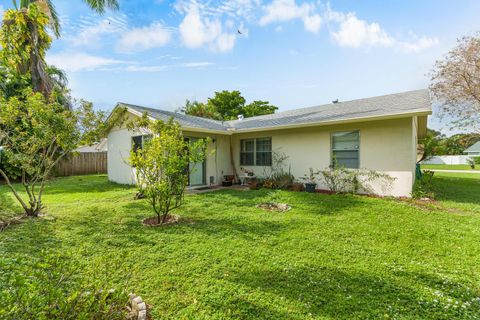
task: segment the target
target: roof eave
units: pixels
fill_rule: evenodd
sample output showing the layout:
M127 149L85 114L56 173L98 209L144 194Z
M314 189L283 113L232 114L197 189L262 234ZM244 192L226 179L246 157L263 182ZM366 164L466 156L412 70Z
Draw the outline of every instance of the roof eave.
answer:
M308 127L323 126L339 124L353 123L371 121L381 120L385 120L409 117L418 116L427 116L432 114L431 109L419 109L412 112L406 112L386 115L378 116L361 117L355 118L345 119L339 120L323 121L304 123L300 123L288 125L284 125L264 127L243 129L237 129L232 133L245 133L263 131L267 131L287 129L302 128Z

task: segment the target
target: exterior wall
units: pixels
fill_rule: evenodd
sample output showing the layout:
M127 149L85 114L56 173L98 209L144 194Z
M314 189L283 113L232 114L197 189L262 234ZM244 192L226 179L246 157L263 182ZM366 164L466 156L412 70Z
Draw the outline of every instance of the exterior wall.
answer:
M291 129L239 134L235 134L231 137L235 164L237 172L241 173L240 158L240 139L252 138L272 137L272 150L282 152L289 156L287 161L290 165L291 171L296 178L304 176L311 167L315 170L327 168L330 164L331 154L331 133L339 131L360 130L360 167L387 173L396 179L389 190L385 190L382 183L373 183L372 187L377 194L399 196L410 196L414 181L416 150L416 128L412 118L397 119L307 128ZM252 169L258 177L264 175L265 166L245 166L244 169ZM319 180L319 188L325 188Z
M130 131L124 127L116 127L111 130L108 136L108 176L110 181L122 184L135 184L135 174L134 170L128 163L128 159L130 155L132 144L131 140L132 136L140 135L140 132L134 132ZM210 136L212 141L207 148L206 171L206 184L209 184L211 175L213 178L213 184L220 184L223 179L223 175L232 174L230 159L230 137L225 135L211 135L193 132L183 131L184 137L203 137Z

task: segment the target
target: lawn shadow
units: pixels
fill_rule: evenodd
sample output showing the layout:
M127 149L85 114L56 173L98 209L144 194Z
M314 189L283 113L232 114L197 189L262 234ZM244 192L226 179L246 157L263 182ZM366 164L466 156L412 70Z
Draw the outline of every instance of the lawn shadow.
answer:
M87 175L85 176L75 176L54 178L48 182L45 189L45 193L49 195L75 193L103 193L115 191L127 190L131 189L133 194L136 186L119 184L114 182L109 181L107 175L95 175L91 176Z
M474 174L440 173L442 174L435 173L433 180L433 184L437 200L445 200L459 203L476 205L480 205L480 174Z
M310 316L321 318L325 317L334 319L399 318L418 319L423 314L428 314L436 319L451 319L452 315L445 312L444 307L425 303L425 298L416 290L397 280L386 277L377 277L365 272L351 271L328 267L312 268L288 266L282 269L258 269L252 272L242 272L233 274L229 281L249 287L253 290L262 290L281 299L287 304L291 304L299 306L293 313L300 315L296 317L292 316L289 318L297 318ZM458 317L471 316L479 313L478 306L473 306L469 309L456 310ZM425 277L424 285L435 288L440 279ZM264 314L260 314L258 318L271 318L268 308ZM467 292L466 288L462 287L463 292Z

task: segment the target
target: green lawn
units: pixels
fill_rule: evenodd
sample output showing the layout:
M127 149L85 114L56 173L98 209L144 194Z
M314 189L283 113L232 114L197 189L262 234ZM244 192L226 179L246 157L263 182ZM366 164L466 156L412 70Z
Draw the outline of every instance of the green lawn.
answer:
M467 170L471 171L476 170L480 170L480 164L479 166L478 164L476 169L470 169L472 168L468 165L457 165L437 164L433 164L429 165L423 164L421 165L421 169L426 169L426 170L430 169L436 170L434 169L441 170Z
M72 177L55 180L48 186L45 200L48 209L45 217L8 228L0 234L0 296L2 300L0 318L42 318L36 311L53 308L41 304L45 301L75 299L75 293L100 288L126 288L142 296L154 308L150 311L154 319L374 319L382 318L411 319L478 319L480 312L480 175L435 173L434 179L440 201L425 205L404 201L356 196L325 195L281 191L277 197L294 207L286 213L272 213L257 209L255 205L270 198L269 191L224 191L187 196L185 206L177 212L185 219L178 225L158 228L141 226L140 220L152 214L145 200L132 200L135 189L109 183L105 176ZM15 205L5 187L0 187L0 207L10 215ZM63 305L58 312L66 319L74 314ZM55 291L53 298L48 295L51 289Z

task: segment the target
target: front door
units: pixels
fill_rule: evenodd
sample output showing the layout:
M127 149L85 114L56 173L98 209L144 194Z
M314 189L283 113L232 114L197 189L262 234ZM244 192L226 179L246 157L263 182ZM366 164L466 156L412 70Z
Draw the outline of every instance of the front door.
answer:
M205 161L201 162L195 163L190 163L189 166L190 175L189 176L189 184L190 186L194 186L205 185ZM192 143L196 142L199 138L188 138L191 144Z

